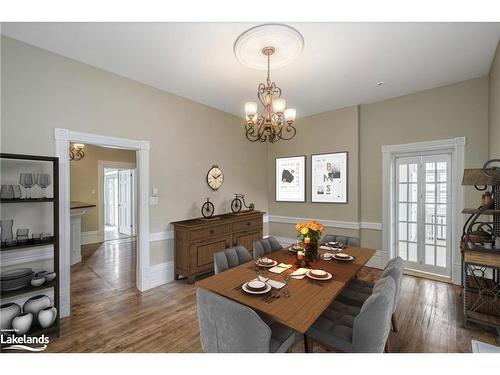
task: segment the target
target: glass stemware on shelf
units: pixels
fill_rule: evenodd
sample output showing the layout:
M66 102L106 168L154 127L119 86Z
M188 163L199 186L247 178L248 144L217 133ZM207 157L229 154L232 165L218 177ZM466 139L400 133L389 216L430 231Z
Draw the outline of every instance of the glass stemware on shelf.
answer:
M21 173L20 176L19 184L25 188L26 194L25 199L28 199L30 194L29 195L28 189L35 185L35 175L32 173Z
M46 173L41 173L37 174L37 182L36 180L37 185L41 187L42 189L42 198L46 198L46 191L45 189L49 186L51 182L50 179L50 175Z

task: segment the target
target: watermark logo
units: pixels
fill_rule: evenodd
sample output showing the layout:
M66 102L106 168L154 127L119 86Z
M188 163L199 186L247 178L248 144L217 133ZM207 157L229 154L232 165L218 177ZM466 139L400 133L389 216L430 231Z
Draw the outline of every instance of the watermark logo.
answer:
M17 350L33 352L39 352L44 351L49 343L49 337L44 334L37 336L17 335L15 330L2 330L0 337L0 342L2 346L2 351L13 351Z

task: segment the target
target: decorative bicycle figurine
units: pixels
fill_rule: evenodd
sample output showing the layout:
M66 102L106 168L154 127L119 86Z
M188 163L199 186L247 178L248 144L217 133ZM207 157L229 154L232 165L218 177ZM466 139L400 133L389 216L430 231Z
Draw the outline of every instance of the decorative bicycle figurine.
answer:
M245 201L244 194L241 194L235 193L235 198L232 200L231 205L231 209L233 213L239 213L241 210L243 206L251 211L254 210L255 206L252 202L247 206L246 202Z
M213 216L214 212L214 206L212 202L211 203L209 198L206 198L206 201L202 206L201 212L204 218L209 218Z

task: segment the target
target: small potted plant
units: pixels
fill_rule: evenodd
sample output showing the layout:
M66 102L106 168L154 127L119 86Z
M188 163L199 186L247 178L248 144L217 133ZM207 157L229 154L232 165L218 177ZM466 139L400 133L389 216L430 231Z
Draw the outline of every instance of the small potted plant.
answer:
M312 220L301 223L296 224L296 229L298 233L298 237L302 238L302 242L304 243L305 251L305 258L306 264L314 260L318 260L318 249L319 241L321 237L324 232L324 226L320 223L316 221Z

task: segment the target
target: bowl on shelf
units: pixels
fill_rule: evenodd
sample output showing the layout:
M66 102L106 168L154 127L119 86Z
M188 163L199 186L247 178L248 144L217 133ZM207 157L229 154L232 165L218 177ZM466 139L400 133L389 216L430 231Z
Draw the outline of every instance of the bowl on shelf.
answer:
M56 277L56 273L54 272L48 272L46 273L45 273L44 277L47 282L49 282L53 281Z
M36 277L35 275L34 279L33 277L30 282L33 287L38 287L44 284L46 280L47 279L43 276Z
M51 306L51 301L49 297L45 295L38 295L30 298L24 303L23 308L24 313L33 313L33 319L36 323L38 320L38 313L43 309Z
M49 306L39 311L38 318L39 323L42 328L47 328L51 326L54 322L56 320L57 314L57 310L54 306Z
M18 268L2 272L0 275L0 291L10 291L20 289L25 287L29 285L34 273L31 268Z
M26 334L30 329L32 325L33 321L33 314L29 312L26 312L19 314L13 319L12 324L13 329L15 330L16 334L21 335Z
M21 308L18 304L11 302L10 303L6 303L1 305L0 308L0 329L3 330L11 329L12 327L12 322L15 317L19 314L21 313Z

